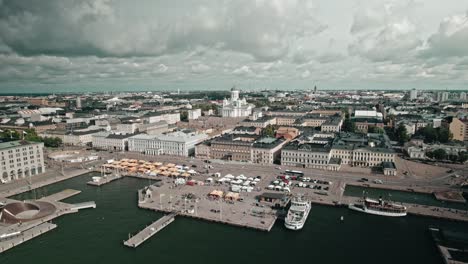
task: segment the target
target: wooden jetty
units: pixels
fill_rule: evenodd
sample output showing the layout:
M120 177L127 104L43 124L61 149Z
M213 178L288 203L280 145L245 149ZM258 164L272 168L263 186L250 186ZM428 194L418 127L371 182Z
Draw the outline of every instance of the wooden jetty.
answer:
M137 247L155 234L174 221L177 214L177 213L173 212L167 215L166 215L154 222L138 233L130 238L126 241L124 241L124 245L130 247L136 248Z

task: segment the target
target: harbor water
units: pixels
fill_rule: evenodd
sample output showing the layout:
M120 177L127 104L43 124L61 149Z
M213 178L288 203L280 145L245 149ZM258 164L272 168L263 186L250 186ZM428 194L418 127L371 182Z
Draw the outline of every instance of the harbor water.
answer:
M147 185L149 180L125 178L100 187L89 186L85 183L91 179L91 173L14 197L18 199L38 198L69 188L81 190L80 194L64 201L74 203L94 200L97 205L97 209L88 209L59 218L54 223L58 224L58 228L23 244L0 255L0 264L19 264L36 262L52 264L99 263L103 264L132 263L258 263L360 263L401 263L443 263L428 231L428 227L433 225L468 232L468 225L462 223L410 216L403 218L390 218L361 214L347 209L314 205L303 231L291 231L284 228L283 222L279 220L270 233L179 217L173 223L136 249L125 247L122 242L127 239L130 233L136 233L148 224L162 216L162 214L137 208L137 197L136 190Z

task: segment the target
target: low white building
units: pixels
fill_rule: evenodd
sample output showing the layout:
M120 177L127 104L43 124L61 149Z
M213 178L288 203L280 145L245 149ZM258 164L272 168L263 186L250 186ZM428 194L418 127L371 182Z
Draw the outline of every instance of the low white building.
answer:
M383 114L374 110L355 110L354 115L354 117L359 117L372 118L376 118L380 120L384 119L383 118Z
M43 149L43 143L23 141L13 141L9 142L0 143L0 157L1 161L0 170L0 175L2 182L7 182L18 179L27 177L45 172Z
M174 124L180 121L180 113L152 113L154 114L149 114L149 115L144 118L146 118L148 123L155 123L163 121L167 122L169 124Z
M164 155L187 156L192 155L195 150L195 145L207 139L207 135L203 133L185 133L180 131L167 134L159 135L155 135L141 134L130 137L128 144L129 151L139 152L151 155Z
M202 115L201 110L202 109L195 109L193 110L189 110L188 113L188 120L195 120L199 118Z

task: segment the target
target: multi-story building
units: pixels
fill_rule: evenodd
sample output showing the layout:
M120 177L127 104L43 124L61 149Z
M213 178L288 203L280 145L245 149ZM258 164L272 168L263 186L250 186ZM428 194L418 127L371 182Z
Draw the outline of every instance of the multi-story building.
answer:
M302 126L319 127L328 120L328 117L327 116L323 116L319 114L308 114L295 122L297 123L295 124Z
M125 134L132 134L136 132L138 127L138 123L134 122L124 122L120 124L118 124L116 125L116 129L114 130L121 132Z
M260 128L264 128L269 125L276 125L276 118L274 117L262 117L254 120L248 119L243 120L240 124L241 126L245 126L247 127L251 126Z
M113 133L107 132L99 132L101 133L93 134L92 137L92 144L93 148L98 149L105 150L120 151L124 151L128 150L128 138L132 136L134 136L134 134Z
M253 142L260 137L257 135L243 134L239 135L233 134L225 134L220 137L216 138L211 141L211 148L210 152L211 158L215 159L219 159L241 161L251 161L251 150Z
M258 140L253 143L251 150L251 160L253 163L264 164L272 164L276 161L280 160L281 149L283 145L287 143L287 141L281 138L276 138L266 137Z
M456 117L452 119L452 121L449 126L450 131L453 135L452 139L455 140L461 141L468 142L468 119L460 119Z
M0 143L0 157L1 161L0 170L0 175L2 182L7 182L18 179L27 177L45 172L43 148L44 147L43 143L23 141L13 141L9 142Z
M340 109L315 109L309 112L312 114L320 114L322 116L333 116L337 115L343 117L344 117L344 114L342 110Z
M145 121L145 123L155 123L163 121L167 122L167 124L174 124L178 122L180 122L180 113L167 113L151 112L153 113L149 113L144 116L143 117Z
M138 128L139 132L145 132L148 134L152 135L157 134L161 134L169 131L169 128L167 122L163 121L159 121L161 122L146 124L142 124L138 125Z
M467 93L463 92L462 91L459 95L459 99L462 101L466 101L467 99Z
M299 167L310 168L327 169L330 159L330 154L331 146L327 144L306 143L302 143L296 140L291 142L284 146L281 152L281 164L288 166L295 166Z
M77 131L71 132L69 133L64 135L63 142L64 145L81 146L89 145L91 144L93 139L92 136L102 131L103 130L97 130Z
M155 135L141 134L130 137L128 141L128 145L129 151L140 152L149 155L163 155L186 156L192 155L195 151L195 145L207 139L207 135L203 133L187 133L178 131L176 132L160 135Z
M374 134L360 135L348 133L341 133L333 140L333 144L331 150L331 157L341 159L341 164L345 165L346 164L354 166L369 167L380 166L382 162L395 162L396 154L393 149L388 138L385 134Z
M437 92L437 96L436 100L439 102L443 102L448 101L449 97L449 92Z
M340 116L334 116L330 118L325 122L321 125L321 131L324 132L340 132L343 122L343 118Z
M416 100L418 96L418 92L417 90L413 88L410 92L410 96L409 99L412 100Z
M375 127L384 128L384 124L381 120L374 118L355 117L351 119L354 123L356 127L357 130L363 133L367 133L369 128L371 127Z
M36 132L37 133L41 133L48 130L52 130L56 129L56 124L50 121L40 121L38 122L33 122L29 123L29 126L33 128Z
M211 159L211 141L207 141L200 143L195 146L195 157L199 159L207 160Z
M294 125L296 121L299 117L298 116L290 115L286 115L282 116L276 116L276 124L282 126L290 126Z

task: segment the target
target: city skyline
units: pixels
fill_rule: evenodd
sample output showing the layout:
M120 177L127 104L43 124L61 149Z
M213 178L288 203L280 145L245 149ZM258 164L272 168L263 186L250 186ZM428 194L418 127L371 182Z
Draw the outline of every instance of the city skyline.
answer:
M2 0L0 4L0 93L132 91L182 90L226 90L235 85L243 89L278 89L282 90L311 89L316 85L325 90L356 89L412 89L467 90L468 76L468 4L462 0L449 2L408 0L374 1L369 0L340 2L336 1L230 1L202 2L140 1L136 4L123 1L55 1L39 2Z

